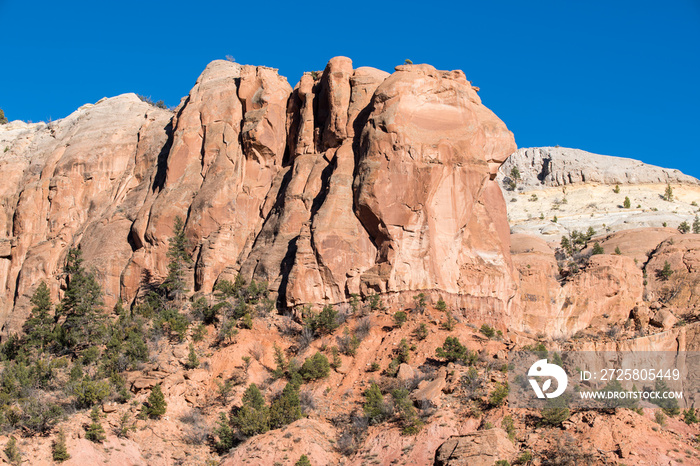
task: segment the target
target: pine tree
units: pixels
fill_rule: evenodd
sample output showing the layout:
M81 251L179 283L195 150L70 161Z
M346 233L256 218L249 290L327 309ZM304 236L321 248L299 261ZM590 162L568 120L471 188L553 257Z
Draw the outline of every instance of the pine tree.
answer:
M382 422L388 418L390 414L390 408L384 400L384 397L379 386L372 381L370 386L365 393L365 402L363 405L363 410L368 419L369 422L373 424L377 424Z
M295 464L295 466L311 466L310 460L308 459L307 455L303 454L300 458Z
M665 261L663 269L658 272L658 275L660 279L665 281L669 279L674 272L671 267L670 263L667 261Z
M4 449L4 452L9 460L10 464L17 465L21 464L21 455L19 450L17 446L17 442L15 437L11 436L6 445Z
M571 244L568 237L564 236L562 236L560 246L561 244L561 248L568 254L571 255L573 251L572 250Z
M72 248L69 252L65 270L69 277L68 286L61 304L60 313L66 317L61 327L65 336L66 342L69 347L82 347L94 342L103 329L105 318L103 311L102 291L94 275L85 270L82 264L81 250Z
M605 253L604 248L597 242L595 242L593 247L592 250L592 255L596 255L603 254Z
M631 202L629 198L629 197L626 196L623 204L624 208L630 208L631 206Z
M700 218L696 215L692 225L692 229L694 234L700 234Z
M244 436L252 436L269 431L269 411L262 394L255 384L250 384L243 396L243 405L232 419L232 423L237 427Z
M216 450L221 454L228 452L234 446L235 436L229 420L225 412L221 412L219 419L217 422L218 426L214 430L215 435L220 439L215 444Z
M295 421L302 417L298 389L296 385L288 382L279 397L273 401L270 410L270 428L274 429L282 427Z
M69 459L70 455L67 450L65 434L64 434L63 430L59 430L57 437L54 441L52 445L52 454L53 460L60 463Z
M674 199L673 190L670 184L667 184L664 195L661 197L665 200L669 202L673 202Z
M99 421L100 417L99 409L96 405L92 410L90 415L92 422L88 427L86 431L85 437L89 440L96 443L102 443L106 438L105 432L103 427Z
M161 388L160 384L156 384L153 388L147 400L146 414L150 417L154 418L158 418L164 414L165 414L167 407L167 403Z
M188 360L185 366L189 369L193 369L199 366L200 362L198 358L193 344L190 343L189 348Z
M167 256L170 260L168 267L168 275L162 286L168 296L178 299L186 292L184 276L186 266L192 263L192 259L187 252L187 239L185 235L184 224L183 220L178 216L174 219L173 236L169 240L169 248Z
M684 221L679 225L678 229L680 233L684 234L688 233L691 229L690 225L685 221Z
M48 286L42 280L31 299L31 302L34 306L29 317L25 322L23 328L26 335L26 341L30 346L38 348L41 354L53 340L54 320L50 314L52 305Z

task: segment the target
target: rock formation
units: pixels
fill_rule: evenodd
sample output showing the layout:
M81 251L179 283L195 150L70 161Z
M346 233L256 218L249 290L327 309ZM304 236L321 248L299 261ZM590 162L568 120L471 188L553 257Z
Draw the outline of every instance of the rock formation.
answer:
M598 155L575 149L546 147L519 149L500 167L498 179L507 200L509 222L513 233L522 233L539 236L551 241L558 241L562 236L575 230L584 231L591 227L598 232L611 232L639 228L677 227L684 221L692 224L700 202L700 180L683 174L679 171L652 166L636 160ZM673 191L673 202L665 201L663 196L669 184ZM517 180L511 180L513 168L517 168L520 176ZM627 198L630 205L624 206Z
M282 307L347 301L351 294L386 293L398 302L419 290L441 295L468 315L482 315L502 327L514 295L505 204L495 179L499 165L515 150L514 138L499 119L487 109L461 71L443 72L426 65L402 65L392 74L369 68L353 69L349 58L335 57L321 75L307 73L293 90L275 69L212 61L175 112L154 108L130 93L85 106L66 118L47 125L8 125L0 131L0 144L8 148L0 160L7 177L2 189L3 211L0 228L0 276L3 289L0 319L6 332L16 331L27 313L28 299L41 279L47 281L55 298L62 284L62 268L68 248L81 247L86 265L95 270L104 288L107 308L120 299L130 305L149 282L156 282L166 275L166 253L175 218L182 217L194 264L189 275L190 291L210 293L217 281L241 275L247 280L265 281Z
M561 147L518 148L501 167L499 177L500 181L510 177L512 168L516 167L520 170L521 176L518 185L528 189L539 187L559 187L579 183L620 184L664 184L668 183L700 185L700 181L677 170L658 167L633 159L595 154L581 150Z

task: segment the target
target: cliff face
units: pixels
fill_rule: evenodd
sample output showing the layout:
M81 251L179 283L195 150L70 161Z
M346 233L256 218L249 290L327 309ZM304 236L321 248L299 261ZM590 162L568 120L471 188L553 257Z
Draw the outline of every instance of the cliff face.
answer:
M0 218L0 282L3 291L0 318L5 333L17 330L28 312L28 299L41 279L47 281L55 298L63 282L62 268L68 248L80 246L87 266L94 269L104 287L107 307L118 301L133 302L145 285L166 275L168 241L176 215L183 218L194 263L189 275L191 291L210 292L217 281L241 275L247 280L267 281L282 306L344 302L353 293L387 292L389 301L406 299L418 290L439 294L466 314L476 313L498 325L508 315L514 291L505 204L495 177L499 166L516 149L512 134L482 103L462 71L443 72L426 65L400 65L392 75L370 68L353 69L349 58L333 58L321 75L306 74L294 89L272 69L215 60L207 68L175 113L149 106L131 93L82 107L67 118L45 125L11 125L0 128L0 147L7 147L0 160L5 179L0 190L3 214Z

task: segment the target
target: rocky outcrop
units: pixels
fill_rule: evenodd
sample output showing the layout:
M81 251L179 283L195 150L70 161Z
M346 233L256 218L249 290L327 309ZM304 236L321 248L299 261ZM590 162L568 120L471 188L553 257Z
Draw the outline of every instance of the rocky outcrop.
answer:
M132 254L134 245L129 241L129 231L153 187L160 154L167 150L171 112L159 109L140 101L134 94L127 94L82 107L68 117L45 125L9 126L0 128L0 146L7 147L0 159L5 179L1 186L2 210L0 217L0 236L4 249L0 262L0 284L2 288L0 311L0 320L5 331L16 331L26 316L29 298L40 280L46 280L55 297L62 282L62 267L69 246L80 244L83 249L86 266L95 269L105 290L107 302L115 303L120 294L120 276Z
M28 311L28 299L40 280L47 280L56 299L62 285L62 267L68 247L80 246L87 266L95 270L105 289L105 306L112 307L119 299L131 304L143 289L166 276L168 242L176 216L182 217L193 263L188 275L190 291L210 292L217 281L241 275L247 280L265 281L282 306L343 302L353 293L385 292L399 301L419 290L441 294L465 315L489 315L489 321L503 326L515 293L509 250L510 243L505 204L495 179L499 165L515 150L514 138L501 121L487 109L461 71L441 72L428 65L400 65L392 75L372 68L354 69L349 58L335 57L321 74L305 74L294 90L274 69L212 61L174 114L125 95L85 106L66 118L47 125L5 125L0 132L0 144L9 147L0 160L7 178L1 189L3 212L0 221L0 276L3 287L1 317L6 332L17 330Z
M439 447L435 455L435 466L491 466L502 460L511 462L517 451L505 430L498 428L492 428L466 435L452 437Z
M574 149L545 147L521 149L512 154L499 170L498 181L505 191L511 232L540 236L548 241L556 241L575 230L584 231L591 228L600 233L643 228L676 228L684 221L692 224L698 212L697 205L700 201L700 181L675 170L656 167L635 160L594 154ZM673 191L673 201L664 200L664 194L669 184ZM511 180L514 167L518 169L519 179Z
M570 337L580 330L591 328L601 331L607 330L610 325L618 325L626 320L635 306L642 305L644 298L643 273L631 257L604 254L592 256L582 270L563 280L559 276L558 264L553 250L541 239L524 235L513 235L513 262L519 273L519 303L518 318L513 319L513 327L535 333L542 333L552 337Z
M669 306L677 308L677 314L689 314L700 310L700 235L694 234L675 234L658 245L653 252L645 267L647 282L647 296L650 301L660 301ZM666 275L662 273L667 262L669 266L670 274Z
M533 148L521 148L512 154L499 170L499 181L504 184L510 179L512 169L516 166L521 174L517 184L520 188L526 190L538 187L557 187L579 183L620 184L667 184L665 183L700 185L700 181L677 170L658 167L633 159L595 154L577 149L558 147L537 147Z

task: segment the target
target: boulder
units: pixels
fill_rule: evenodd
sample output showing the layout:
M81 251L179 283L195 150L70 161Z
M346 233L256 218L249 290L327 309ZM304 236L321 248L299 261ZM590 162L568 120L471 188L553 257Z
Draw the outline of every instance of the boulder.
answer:
M678 321L678 319L669 309L666 308L658 310L650 319L648 323L656 327L659 327L665 330L671 329Z
M435 466L492 466L498 461L503 460L511 462L516 455L517 450L505 431L499 428L494 428L460 436L454 436L445 441L438 449L435 455Z

